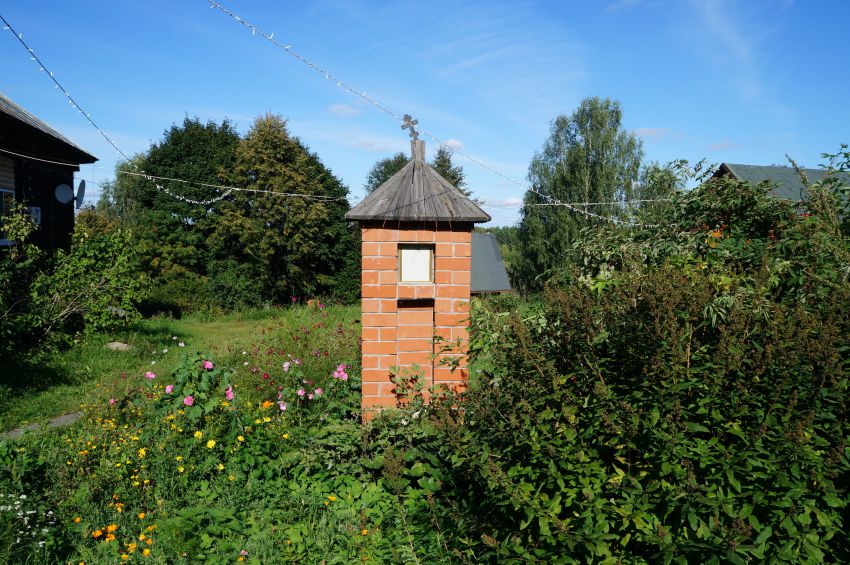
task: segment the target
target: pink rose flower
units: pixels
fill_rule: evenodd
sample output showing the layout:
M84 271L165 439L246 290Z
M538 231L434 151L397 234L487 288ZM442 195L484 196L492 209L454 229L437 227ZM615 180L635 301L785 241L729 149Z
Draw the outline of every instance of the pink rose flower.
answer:
M165 387L165 393L167 394L171 394L173 390L173 385L170 384Z
M193 406L194 400L193 396L189 395L190 396L186 396L183 400L183 404L187 406Z
M232 391L232 386L230 386L226 389L225 393L225 397L227 401L232 401L234 397L233 389Z
M153 372L150 371L146 372L144 376L148 379L151 380L156 378L156 374Z
M202 367L207 370L212 370L214 367L213 363L211 361L207 360L206 360L202 363Z

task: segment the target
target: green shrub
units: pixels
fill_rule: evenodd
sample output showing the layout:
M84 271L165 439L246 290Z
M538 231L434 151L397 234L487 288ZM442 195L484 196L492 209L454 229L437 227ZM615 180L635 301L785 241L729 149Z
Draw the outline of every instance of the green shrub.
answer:
M446 439L455 477L464 476L469 483L452 493L470 506L479 554L496 560L514 559L604 562L847 562L850 485L848 390L850 284L847 279L850 246L828 215L798 210L767 196L767 188L722 180L710 183L671 204L674 226L667 230L605 230L587 234L581 270L563 273L539 313L477 313L471 348L481 373L466 400L463 424L448 428Z

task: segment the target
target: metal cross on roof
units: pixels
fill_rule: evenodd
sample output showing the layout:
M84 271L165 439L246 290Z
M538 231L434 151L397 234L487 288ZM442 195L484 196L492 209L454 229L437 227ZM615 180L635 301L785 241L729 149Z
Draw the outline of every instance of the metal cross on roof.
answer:
M418 120L414 119L411 115L405 114L403 117L404 123L401 127L401 129L410 129L409 134L412 140L418 140L419 134L418 130L417 132L414 126L418 125Z

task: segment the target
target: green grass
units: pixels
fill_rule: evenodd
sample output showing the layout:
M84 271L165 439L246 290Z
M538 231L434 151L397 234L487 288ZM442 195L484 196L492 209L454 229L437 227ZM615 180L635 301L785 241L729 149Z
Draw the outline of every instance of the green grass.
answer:
M158 318L143 321L130 330L110 335L93 336L61 352L44 354L3 367L3 375L0 384L0 430L5 431L29 423L76 411L94 396L103 397L106 390L111 397L120 398L127 391L130 381L150 370L162 375L170 374L184 349L177 346L180 341L186 342L186 350L212 352L220 363L229 363L233 366L242 365L241 353L245 348L254 347L265 336L280 341L279 335L316 324L316 312L303 307L276 310L250 310L233 313L210 320L198 316L180 319ZM350 325L359 314L359 306L335 306L320 313L324 323ZM110 351L105 345L112 341L122 341L132 346L130 352Z

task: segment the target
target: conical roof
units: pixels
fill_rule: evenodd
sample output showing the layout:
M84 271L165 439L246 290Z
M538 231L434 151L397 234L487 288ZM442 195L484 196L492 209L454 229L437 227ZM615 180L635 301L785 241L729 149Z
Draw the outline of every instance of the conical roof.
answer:
M446 180L424 160L425 146L423 141L411 140L413 159L399 171L348 212L345 217L351 220L366 221L370 220L387 221L441 221L464 222L487 222L492 218L461 191Z

